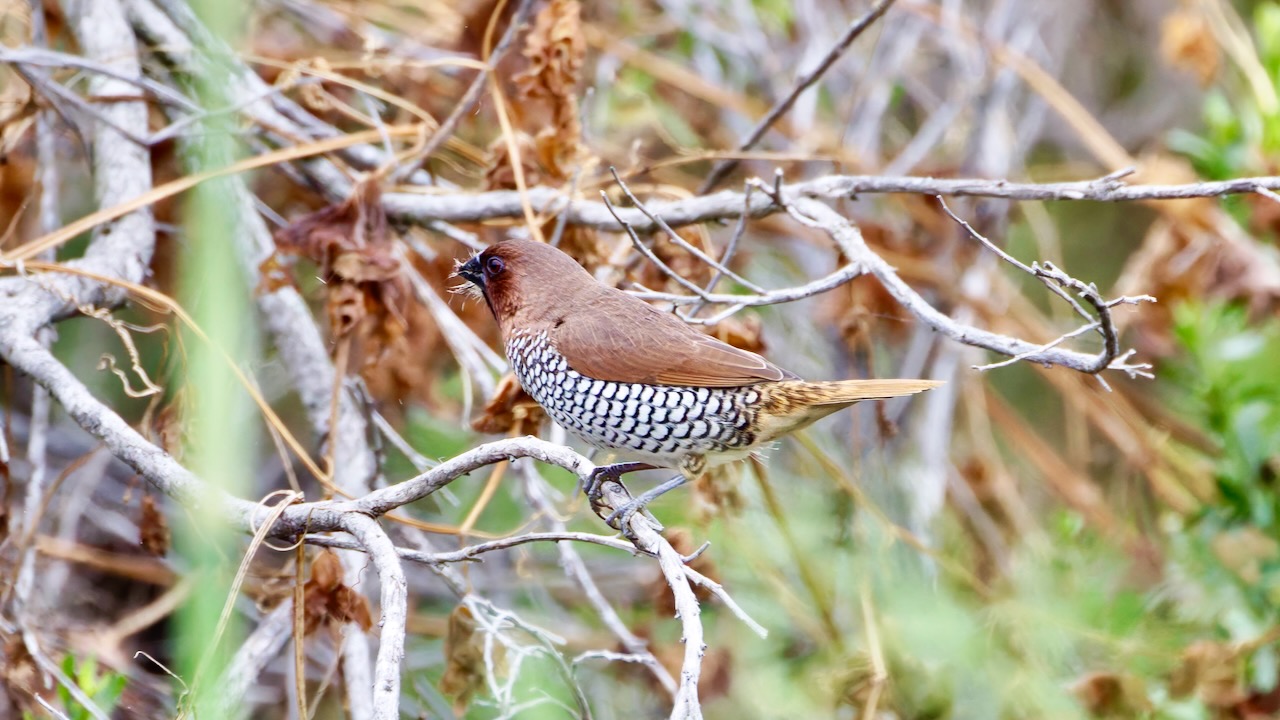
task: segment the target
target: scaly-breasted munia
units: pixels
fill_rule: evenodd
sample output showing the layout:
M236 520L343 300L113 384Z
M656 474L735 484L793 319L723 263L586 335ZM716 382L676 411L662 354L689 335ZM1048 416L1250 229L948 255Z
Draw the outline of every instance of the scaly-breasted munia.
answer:
M542 243L514 239L494 244L458 267L457 274L478 288L498 322L513 372L526 392L562 427L591 444L633 461L600 468L587 489L591 495L603 479L631 471L661 467L679 468L681 475L638 498L625 512L626 517L657 495L700 475L706 467L742 458L782 436L859 401L915 394L941 384L930 380L882 379L808 382L757 355L698 332L678 318L620 290L601 284L564 252Z

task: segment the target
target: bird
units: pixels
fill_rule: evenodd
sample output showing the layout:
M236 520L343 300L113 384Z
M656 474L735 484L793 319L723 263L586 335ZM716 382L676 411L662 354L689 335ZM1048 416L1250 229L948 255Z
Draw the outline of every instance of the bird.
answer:
M679 474L614 511L606 522L624 529L630 516L660 495L700 476L708 468L741 459L772 444L776 439L860 401L912 395L943 384L929 379L862 379L809 382L759 356L698 331L680 319L622 290L600 283L573 258L549 244L515 238L495 243L456 266L455 274L467 282L460 289L481 296L497 321L511 369L523 389L555 422L590 445L613 452L622 462L598 466L583 485L594 503L603 482L633 471L666 468L678 470Z

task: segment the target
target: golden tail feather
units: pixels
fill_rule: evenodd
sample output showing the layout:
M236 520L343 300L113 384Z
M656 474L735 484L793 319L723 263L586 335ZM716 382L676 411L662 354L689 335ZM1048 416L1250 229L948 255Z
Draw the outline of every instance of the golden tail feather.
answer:
M877 399L885 399L916 394L943 385L943 381L909 379L857 379L857 380L802 382L796 393L813 405L846 405L861 401Z
M770 441L784 434L807 426L815 421L860 401L892 398L916 394L943 385L940 381L907 379L862 379L856 380L807 382L803 381L782 381L760 385L764 396L760 413L757 419L757 438L761 443Z

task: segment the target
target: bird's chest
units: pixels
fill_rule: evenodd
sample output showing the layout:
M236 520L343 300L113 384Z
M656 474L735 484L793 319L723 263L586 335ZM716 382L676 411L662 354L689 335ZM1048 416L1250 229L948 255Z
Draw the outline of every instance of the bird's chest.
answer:
M749 449L756 439L753 429L759 392L749 387L737 388L680 387L606 381L590 378L571 369L565 357L555 350L544 333L513 334L505 347L515 375L525 390L559 424L593 445L615 450L640 459L667 462L689 454L714 454Z

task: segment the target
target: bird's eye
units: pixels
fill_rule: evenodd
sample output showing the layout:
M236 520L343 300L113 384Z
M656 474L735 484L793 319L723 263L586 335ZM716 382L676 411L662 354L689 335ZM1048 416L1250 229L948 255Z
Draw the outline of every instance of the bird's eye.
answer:
M492 277L501 274L505 269L505 262L502 258L495 256L491 256L485 263L485 269L487 276Z

